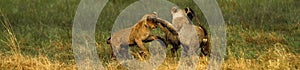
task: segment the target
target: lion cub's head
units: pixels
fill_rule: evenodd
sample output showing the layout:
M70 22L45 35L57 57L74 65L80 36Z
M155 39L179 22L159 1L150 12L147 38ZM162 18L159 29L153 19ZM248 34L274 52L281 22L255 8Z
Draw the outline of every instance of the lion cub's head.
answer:
M157 28L157 25L158 21L157 23L156 18L158 18L158 14L155 12L151 14L148 14L144 15L142 19L143 23L143 25L144 25L148 28L153 29Z
M181 9L177 7L173 7L171 11L171 13L173 17L173 18L184 17L188 17L190 20L193 19L193 18L195 15L194 11L191 9L187 7L188 8L182 9Z

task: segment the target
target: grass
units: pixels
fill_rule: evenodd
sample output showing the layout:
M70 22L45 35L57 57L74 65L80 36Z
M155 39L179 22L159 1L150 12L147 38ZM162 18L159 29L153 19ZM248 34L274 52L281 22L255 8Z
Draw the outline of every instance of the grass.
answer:
M245 0L241 1L237 0L217 0L224 16L225 22L227 26L227 51L226 56L222 65L222 69L227 70L246 70L269 69L281 70L292 69L290 70L300 69L300 28L300 16L299 0L287 0L283 1L279 0ZM74 58L71 45L72 45L72 24L75 13L80 0L4 0L0 2L0 24L1 22L0 31L0 69L14 69L18 70L23 69L33 69L35 70L46 69L50 70L55 69L64 69L71 70L76 69ZM109 60L111 50L105 42L107 37L109 37L112 24L116 18L122 10L135 1L136 0L128 0L124 1L110 0L103 10L99 18L101 22L97 22L96 38L98 55L103 64L108 70L125 69L116 61ZM181 7L189 7L195 10L202 21L206 23L206 21L198 7L191 1L184 1L170 0L174 3ZM159 70L176 69L178 63L176 58L167 57L163 64L158 68ZM207 66L209 58L201 56L197 69L205 69ZM204 27L208 27L207 23Z

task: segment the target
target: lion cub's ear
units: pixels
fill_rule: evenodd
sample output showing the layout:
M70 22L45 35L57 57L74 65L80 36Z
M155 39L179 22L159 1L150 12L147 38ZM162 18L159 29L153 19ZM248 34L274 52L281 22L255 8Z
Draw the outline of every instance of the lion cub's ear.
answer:
M158 16L158 13L154 11L153 14L153 15Z
M156 17L157 18L156 16L147 16L146 18L146 22L150 22L148 21L155 23L157 23Z
M186 15L190 18L188 19L193 19L193 18L195 15L194 11L190 8L188 7L186 7L185 10Z
M185 13L186 13L190 12L190 8L188 7L185 8Z
M146 21L151 21L152 19L152 17L150 16L146 16Z
M178 11L177 7L173 7L171 11L171 13L176 13Z

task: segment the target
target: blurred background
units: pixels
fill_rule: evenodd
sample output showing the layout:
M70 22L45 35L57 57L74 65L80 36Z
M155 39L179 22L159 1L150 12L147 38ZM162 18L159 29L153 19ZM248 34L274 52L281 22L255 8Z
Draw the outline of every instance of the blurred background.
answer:
M222 65L222 69L236 70L237 69L247 70L260 69L280 69L278 70L287 69L300 69L300 0L217 0L218 3L222 11L227 29L227 43L225 59ZM0 69L50 69L68 69L72 70L77 68L76 67L72 50L72 29L73 21L77 7L80 1L81 0L1 0L0 3L0 60ZM110 60L110 56L111 48L106 44L106 40L110 35L112 26L118 15L129 5L137 1L138 0L110 0L108 2L102 11L96 26L97 28L96 33L97 49L99 57L103 64L108 70L125 69L125 68L119 65L117 61ZM182 8L189 7L194 10L206 28L209 29L205 18L195 3L191 0L168 0ZM167 58L163 64L158 68L159 70L172 69L176 69L178 63L178 59L173 59L167 56ZM197 69L205 69L208 63L207 57L201 57Z

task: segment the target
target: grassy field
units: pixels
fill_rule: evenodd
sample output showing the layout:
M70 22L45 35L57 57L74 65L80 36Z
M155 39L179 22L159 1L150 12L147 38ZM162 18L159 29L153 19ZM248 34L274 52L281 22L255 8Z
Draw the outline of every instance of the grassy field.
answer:
M284 70L296 70L300 69L300 0L217 0L222 11L227 27L227 45L225 58L221 69L228 70L255 70L259 69ZM48 69L46 70L59 69L64 69L71 70L76 69L72 47L72 29L73 21L77 7L80 1L81 0L0 0L0 24L0 69L9 70L32 69L39 70ZM113 23L121 11L136 0L110 0L103 10L101 14L97 23L96 37L98 54L105 67L109 70L124 69L124 67L120 66L117 61L111 61L109 53L111 52L111 48L106 44L106 40L110 35L110 31L113 25L108 23ZM206 23L204 16L200 13L200 9L193 2L185 0L170 0L182 8L189 7L194 9L201 20ZM157 69L164 70L176 69L178 63L176 59L172 59L171 57L167 57L163 64ZM209 59L206 57L201 57L197 69L205 69Z

